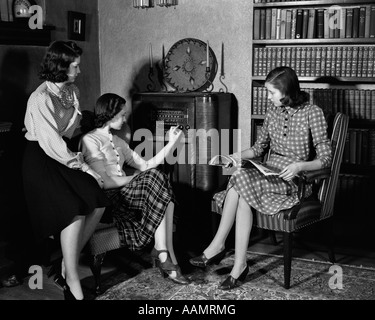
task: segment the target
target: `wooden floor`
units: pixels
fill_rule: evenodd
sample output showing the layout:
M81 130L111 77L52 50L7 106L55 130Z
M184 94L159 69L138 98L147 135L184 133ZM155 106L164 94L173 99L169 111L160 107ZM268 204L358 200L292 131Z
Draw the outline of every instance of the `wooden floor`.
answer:
M0 300L64 300L63 292L54 284L52 280L46 276L48 268L43 266L43 289L30 289L27 277L22 285L11 288L0 288ZM375 251L365 248L360 249L346 246L335 248L336 260L338 264L363 266L375 268ZM107 282L111 279L121 281L132 276L132 272L123 269L124 264L122 260L124 253L120 250L108 255L103 265L102 276ZM301 239L297 239L292 256L327 262L328 258L324 248L319 245ZM282 244L281 237L277 234L278 245L271 244L270 238L257 236L252 237L249 247L249 251L264 253L278 254L282 255ZM88 264L88 257L82 253L80 264L80 274L85 296L89 300L96 299L93 292L94 282L92 274ZM2 252L0 242L0 278L5 276L11 266L11 262L5 258ZM147 251L142 258L148 261ZM147 263L139 268L147 268ZM133 276L137 273L133 271Z

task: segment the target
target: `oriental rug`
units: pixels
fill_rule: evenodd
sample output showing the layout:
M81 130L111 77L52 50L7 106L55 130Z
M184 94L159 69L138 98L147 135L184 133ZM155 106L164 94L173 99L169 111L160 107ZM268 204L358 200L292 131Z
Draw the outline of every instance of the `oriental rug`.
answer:
M241 286L230 291L219 290L218 286L228 275L234 262L234 257L233 253L228 256L218 265L208 267L204 270L198 269L186 276L193 281L188 285L179 285L162 278L158 269L154 268L145 269L137 275L110 288L95 299L100 300L375 300L375 269L329 263L298 258L293 258L292 263L291 286L288 290L283 287L284 279L283 257L278 255L264 254L248 252L247 259L250 271L244 282Z

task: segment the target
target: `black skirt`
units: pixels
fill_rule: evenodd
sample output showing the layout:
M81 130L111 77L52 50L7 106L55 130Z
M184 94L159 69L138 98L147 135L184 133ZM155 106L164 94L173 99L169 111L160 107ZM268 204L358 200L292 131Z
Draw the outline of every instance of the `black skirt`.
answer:
M23 182L27 206L36 240L41 240L49 236L58 234L66 227L70 224L75 216L80 215L84 216L92 213L95 208L108 207L111 203L104 192L99 186L96 180L90 175L79 170L71 169L46 155L46 154L37 142L32 142L28 141L23 159Z

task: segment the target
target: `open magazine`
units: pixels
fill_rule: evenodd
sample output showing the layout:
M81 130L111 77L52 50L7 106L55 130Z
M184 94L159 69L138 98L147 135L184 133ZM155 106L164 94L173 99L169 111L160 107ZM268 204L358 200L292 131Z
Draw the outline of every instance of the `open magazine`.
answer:
M280 170L275 169L268 166L260 162L260 161L248 159L241 159L241 161L240 162L229 155L216 155L209 161L209 165L219 166L226 167L252 167L252 166L256 168L263 174L266 176L275 175L279 175Z

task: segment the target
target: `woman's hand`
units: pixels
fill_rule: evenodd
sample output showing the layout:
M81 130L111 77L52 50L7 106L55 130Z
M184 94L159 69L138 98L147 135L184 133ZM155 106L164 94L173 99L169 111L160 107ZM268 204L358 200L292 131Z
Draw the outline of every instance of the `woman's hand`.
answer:
M300 171L301 171L299 163L292 163L287 166L280 172L279 177L285 180L286 181L290 181L296 176L297 176Z
M178 141L181 137L183 133L183 131L177 127L171 127L169 131L169 141L172 143L174 143Z

